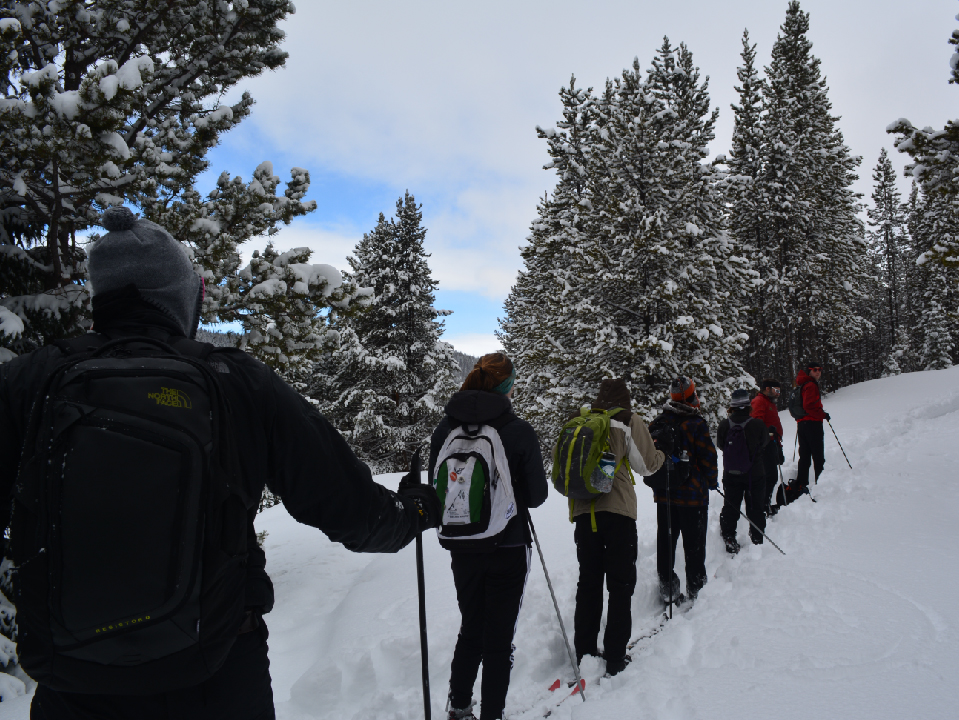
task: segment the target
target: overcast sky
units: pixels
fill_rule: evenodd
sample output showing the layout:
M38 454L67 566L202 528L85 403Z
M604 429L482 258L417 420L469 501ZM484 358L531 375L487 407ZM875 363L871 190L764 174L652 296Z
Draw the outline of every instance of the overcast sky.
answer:
M506 296L521 265L519 252L535 214L537 199L555 186L554 174L541 168L548 159L545 143L536 137L535 125L552 126L561 115L558 91L575 74L578 85L599 87L638 57L645 70L666 34L674 45L685 41L703 75L709 75L712 104L721 111L711 155L728 152L743 29L748 29L764 67L788 6L786 0L687 0L683 2L492 0L484 2L354 0L340 3L302 2L286 25L286 69L241 84L258 102L252 113L212 154L212 177L224 170L248 178L260 160L273 160L275 173L285 180L292 166L308 168L318 211L284 229L273 239L283 248L307 245L315 250L313 261L346 268L345 259L364 232L372 229L380 212L391 216L397 199L408 189L422 205L433 274L439 281L438 306L455 311L446 321L446 338L465 353L480 354L497 348L493 334ZM958 115L959 88L948 85L951 46L947 44L959 6L955 0L804 0L801 7L811 15L810 39L827 80L834 111L851 152L863 157L857 189L869 198L872 171L882 146L888 147L898 171L904 166L884 128L902 116L918 126L938 126Z

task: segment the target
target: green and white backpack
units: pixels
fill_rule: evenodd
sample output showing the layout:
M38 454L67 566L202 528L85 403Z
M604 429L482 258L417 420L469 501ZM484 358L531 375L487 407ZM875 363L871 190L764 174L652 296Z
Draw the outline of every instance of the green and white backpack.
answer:
M437 530L438 536L445 546L467 549L478 546L497 544L497 538L518 512L507 457L496 425L503 426L495 423L478 425L462 424L451 431L438 454L432 482L443 507L441 525Z

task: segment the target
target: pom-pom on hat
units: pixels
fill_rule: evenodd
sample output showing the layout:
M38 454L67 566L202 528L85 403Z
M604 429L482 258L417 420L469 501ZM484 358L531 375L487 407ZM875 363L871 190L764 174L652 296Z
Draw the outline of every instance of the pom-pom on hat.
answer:
M89 251L88 268L94 294L102 293L135 284L142 298L171 317L188 337L194 337L199 318L199 308L203 291L202 284L184 247L159 225L144 219L137 218L130 209L122 206L109 208L103 213L101 224L108 232L94 243Z
M694 407L699 407L699 400L696 394L696 387L693 380L684 376L680 376L670 384L670 397L673 401L686 403Z
M729 408L742 408L749 407L751 403L748 390L743 389L735 389L732 394L729 404Z

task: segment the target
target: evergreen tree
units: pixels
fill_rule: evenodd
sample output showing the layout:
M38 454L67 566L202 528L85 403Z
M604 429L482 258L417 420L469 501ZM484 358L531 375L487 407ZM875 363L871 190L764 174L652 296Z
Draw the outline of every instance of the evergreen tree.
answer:
M830 377L830 384L844 384L842 345L863 336L870 324L856 309L864 297L868 275L860 262L866 251L862 224L856 215L860 207L857 195L851 189L859 159L851 155L836 127L837 118L831 115L826 83L808 37L809 16L792 0L773 50L764 89L763 154L765 164L761 182L769 234L765 250L769 271L765 280L768 302L763 309L768 332L763 346L778 377L792 377L801 359L812 355L840 366Z
M693 376L701 389L708 414L722 409L733 386L750 381L737 361L744 337L741 307L748 280L747 265L724 230L722 205L713 168L703 163L717 115L709 111L708 80L702 81L686 46L672 47L666 39L645 78L637 62L607 84L602 95L576 90L574 83L562 91L563 117L556 130L540 130L559 176L553 197L543 201L523 256L525 267L508 298L501 336L521 371L516 405L550 443L565 413L593 396L601 378L626 377L636 403L649 418L663 398L671 379L681 372Z
M872 303L877 338L875 344L876 355L883 360L882 376L897 374L902 371L899 361L903 354L903 348L899 347L905 287L905 265L910 253L910 246L906 232L905 208L896 185L896 176L884 147L872 175L875 184L872 196L873 206L867 210L868 224L872 229L867 235L870 245L870 255L874 259L879 286L874 297L877 302Z
M734 126L731 149L727 163L729 171L724 183L729 212L729 233L741 246L744 256L748 258L756 274L750 288L748 318L751 329L744 353L744 365L754 377L767 377L776 373L770 356L765 350L770 334L778 331L778 326L766 326L771 314L767 310L767 279L771 271L773 258L768 253L768 233L763 195L763 145L762 114L765 83L758 73L755 63L756 55L755 44L750 44L748 31L744 31L742 41L743 49L741 55L743 63L736 71L741 85L735 88L740 104L731 106L734 113Z
M187 246L207 286L204 321L241 321L250 333L246 344L262 359L283 370L320 351L326 342L321 328L297 329L295 339L262 343L258 337L274 333L282 323L258 325L265 288L254 289L260 278L287 275L287 265L267 271L261 259L242 276L238 246L254 237L272 235L280 225L316 209L314 201L304 201L310 174L296 167L283 192L269 162L259 165L249 183L223 172L214 190L204 197L195 188L197 178L208 169L207 152L252 111L253 99L245 92L234 105L224 105L220 99L243 79L283 66L287 55L278 48L285 34L276 26L295 10L289 0L183 3L160 0L104 0L97 2L0 1L0 74L4 93L0 109L0 304L24 325L20 332L0 332L6 358L90 327L84 250L76 241L77 234L95 227L105 207L129 202ZM313 281L284 295L285 313L323 314L331 303L350 306L355 293L338 278L322 283L317 270ZM271 303L278 308L280 293L273 293ZM305 264L306 256L300 252L295 263Z
M918 369L927 370L946 369L953 364L956 347L955 310L957 297L954 272L942 263L927 260L930 250L941 236L941 219L944 214L948 217L948 198L939 192L930 195L920 192L917 201L913 204L911 223L917 256L916 293L921 299L918 310L916 338L914 342L918 356Z
M450 396L458 387L459 366L450 345L440 340L443 329L442 317L450 313L434 308L434 294L438 284L431 276L424 247L426 228L422 227L422 210L408 192L397 201L395 218L388 220L381 214L374 230L364 235L348 261L352 267L351 280L360 286L373 288L369 309L347 322L339 356L328 360L337 370L330 376L322 409L349 441L357 455L381 471L404 471L414 450L427 442Z
M919 368L938 369L950 366L959 359L956 322L959 311L959 120L949 120L940 131L929 127L920 130L903 118L888 126L887 131L898 135L895 145L898 150L908 154L912 160L905 168L906 175L912 177L919 190L912 193L919 198L915 203L911 197L910 221L915 248L918 252L916 276L922 304L917 318L918 338L914 338L914 346L920 357ZM959 82L959 53L952 55L950 84ZM959 30L954 30L949 40L950 45L959 46Z

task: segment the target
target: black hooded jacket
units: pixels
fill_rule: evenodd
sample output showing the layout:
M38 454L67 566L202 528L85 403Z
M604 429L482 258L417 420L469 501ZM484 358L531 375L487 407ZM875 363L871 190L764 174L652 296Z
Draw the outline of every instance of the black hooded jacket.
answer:
M485 424L497 420L498 430L506 454L519 511L509 522L499 538L498 547L530 545L532 540L527 519L527 509L541 506L548 496L548 486L537 436L531 425L513 414L510 401L505 395L485 391L468 390L455 393L445 407L446 415L434 431L431 439L429 465L429 476L432 482L435 476L437 456L451 431L462 424ZM447 549L459 550L455 543L441 542ZM490 552L494 548L486 547L483 551Z
M765 424L762 420L750 416L750 407L736 409L720 422L717 432L717 446L720 451L725 447L730 426L730 421L744 424L743 428L750 457L753 463L750 472L750 482L762 482L764 478L764 464L761 458L763 450L770 441ZM735 476L727 476L724 467L724 481L735 480Z
M249 512L246 606L268 612L273 606L273 588L265 569L265 554L256 544L252 526L264 485L281 498L289 514L299 522L319 528L331 539L356 552L396 552L414 539L418 528L418 513L413 503L374 482L369 468L357 459L343 438L308 402L285 383L270 368L238 349L214 348L207 360L217 377L230 409L230 425L236 441L241 479L252 502ZM8 501L17 473L28 417L44 380L65 357L60 349L52 344L0 366L0 506ZM147 335L160 339L183 334L161 311L139 298L134 287L134 295L94 304L94 328L111 336Z

